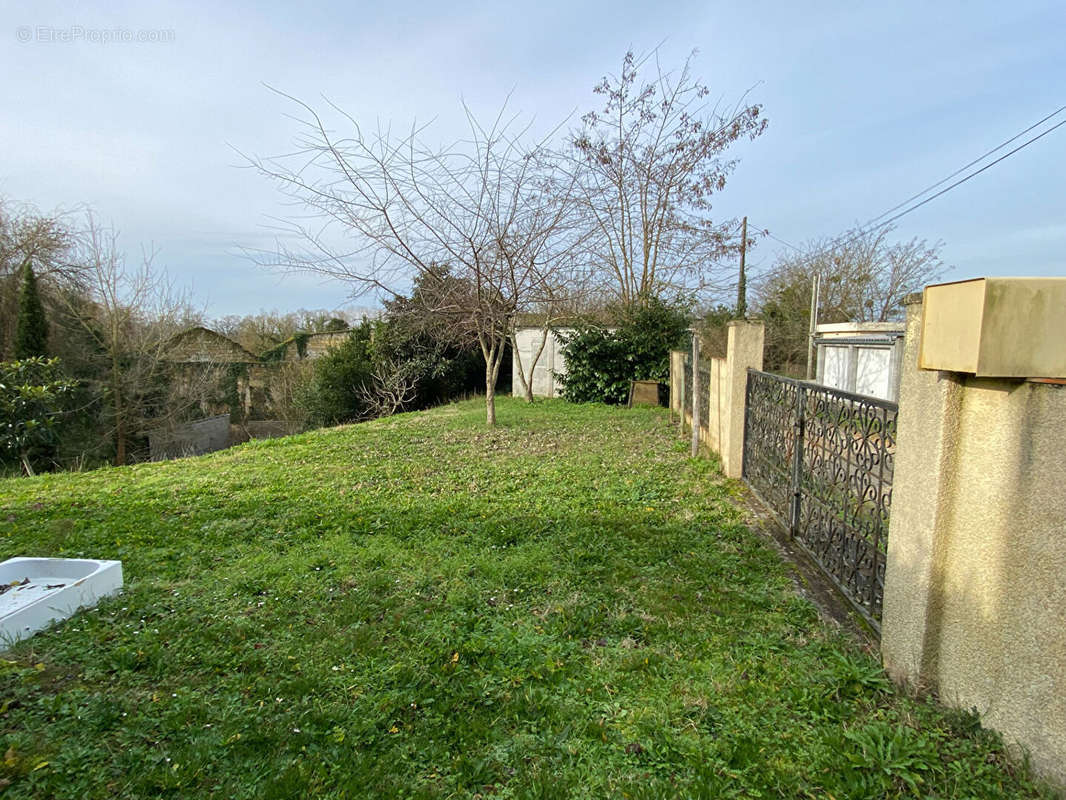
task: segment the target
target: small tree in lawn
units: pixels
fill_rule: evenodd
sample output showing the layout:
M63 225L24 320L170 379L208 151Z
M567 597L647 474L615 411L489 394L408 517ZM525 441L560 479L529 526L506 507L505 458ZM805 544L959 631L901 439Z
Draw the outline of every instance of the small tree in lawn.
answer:
M66 378L60 370L58 359L31 358L0 363L0 453L17 459L26 475L34 475L33 460L35 450L52 447L58 442L58 425L68 409L77 384Z
M314 222L294 221L287 227L307 246L298 249L279 242L278 252L259 259L267 265L314 272L351 282L356 294L372 290L396 299L418 276L436 287L424 293L434 304L419 311L433 315L455 340L476 341L485 361L486 421L495 425L495 385L516 314L530 303L542 302L564 268L571 264L578 237L571 228L569 174L545 145L526 146L522 131L501 115L483 127L468 110L469 140L441 148L427 143L425 127L397 137L387 130L366 133L353 118L337 110L349 131L345 136L336 135L309 105L296 101L305 114L304 129L295 154L250 162L311 212Z
M605 99L602 109L583 116L583 128L572 137L574 164L587 224L593 232L591 248L602 271L602 283L624 307L658 296L670 300L717 286L709 269L719 257L738 249L736 221L711 222L711 197L722 190L737 161L724 157L727 149L741 138L756 139L766 128L760 106L740 103L730 107L709 103L710 89L693 78L690 70L691 58L676 73L661 68L656 53L637 58L631 50L624 56L620 75L605 77L594 91ZM642 69L652 74L644 81Z
M48 325L43 305L38 292L37 283L32 266L31 261L27 259L22 266L17 320L14 343L14 354L16 359L24 359L48 356Z

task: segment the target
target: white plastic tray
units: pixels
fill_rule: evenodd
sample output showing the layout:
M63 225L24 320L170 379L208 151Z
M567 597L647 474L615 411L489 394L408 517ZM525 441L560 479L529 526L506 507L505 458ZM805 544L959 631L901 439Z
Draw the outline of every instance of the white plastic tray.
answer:
M0 647L28 637L52 623L72 616L78 609L96 604L100 598L118 592L123 586L122 562L82 559L32 558L19 557L6 560L0 564Z

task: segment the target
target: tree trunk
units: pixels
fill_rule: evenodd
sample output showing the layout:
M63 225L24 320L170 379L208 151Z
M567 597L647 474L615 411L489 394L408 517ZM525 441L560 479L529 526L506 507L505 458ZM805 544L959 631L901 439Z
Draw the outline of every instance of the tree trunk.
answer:
M516 332L511 334L512 351L523 399L528 403L534 403L533 386L533 379L535 368L541 357L546 346L546 342L551 329L547 326L543 329L541 340L537 350L532 357L532 362L529 366L528 378L525 372L525 366L522 362Z
M515 363L515 372L518 376L518 384L522 391L522 396L529 403L533 402L533 389L531 385L533 380L532 370L531 369L530 380L526 381L526 368L522 364L522 355L518 348L518 332L514 330L511 334L511 350ZM513 397L515 393L515 387L511 386L511 393Z
M496 341L489 342L487 338L483 333L478 333L478 339L485 362L486 376L486 421L487 427L494 427L496 422L495 403L495 379L497 368L497 345Z
M541 357L545 348L550 329L545 327L542 333L542 337L537 351L534 355L530 366L529 379L525 383L525 398L528 403L533 403L533 380L535 368Z
M544 327L539 347L532 357L532 362L529 366L529 376L525 375L525 366L522 362L516 332L511 334L512 351L523 399L528 403L534 403L533 386L532 384L535 368L541 357L545 348L550 328Z
M113 358L112 371L112 406L115 419L115 441L116 449L114 461L114 466L124 466L126 462L126 431L121 384L121 377L116 353Z
M495 398L495 387L508 336L503 334L489 342L486 335L479 335L479 339L486 366L486 423L488 427L494 427L496 423Z
M492 370L487 365L486 376L486 423L489 428L494 427L496 423L495 394L495 381L491 374Z

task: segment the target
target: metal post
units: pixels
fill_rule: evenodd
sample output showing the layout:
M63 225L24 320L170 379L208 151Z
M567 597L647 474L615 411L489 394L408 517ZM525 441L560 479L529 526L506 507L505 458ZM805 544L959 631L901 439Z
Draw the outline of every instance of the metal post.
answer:
M691 454L693 458L698 457L700 424L699 407L699 372L698 368L699 350L699 335L697 331L692 329L692 421Z
M806 380L813 380L814 376L814 355L815 339L819 306L820 275L815 273L813 280L809 327L809 337L807 358L806 375Z
M745 216L742 223L742 235L740 253L740 260L738 282L738 289L736 309L736 319L745 319L747 315L746 296L746 273L745 269L747 234L747 217Z
M793 435L793 441L791 487L792 494L789 519L789 536L794 539L800 528L802 479L805 430L805 403L806 387L802 385L796 385L796 408Z
M684 359L682 359L681 368L679 394L678 398L679 418L679 435L683 435L684 421L684 409L686 388Z

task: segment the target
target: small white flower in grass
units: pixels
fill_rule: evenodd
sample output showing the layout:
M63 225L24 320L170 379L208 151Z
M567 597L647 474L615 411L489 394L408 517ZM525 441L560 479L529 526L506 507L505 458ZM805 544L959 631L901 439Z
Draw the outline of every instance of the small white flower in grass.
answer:
M293 728L293 732L298 734L302 732L301 731L299 728Z

